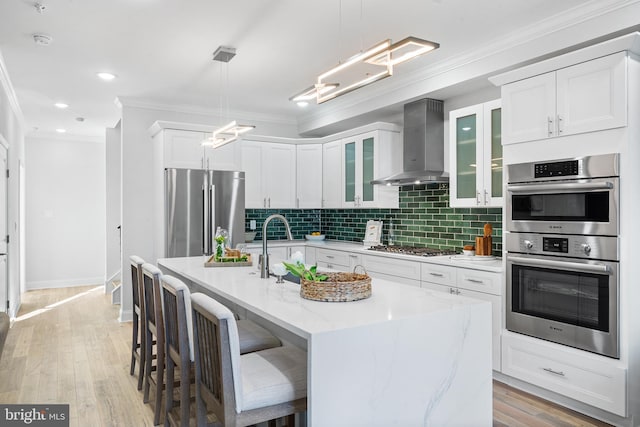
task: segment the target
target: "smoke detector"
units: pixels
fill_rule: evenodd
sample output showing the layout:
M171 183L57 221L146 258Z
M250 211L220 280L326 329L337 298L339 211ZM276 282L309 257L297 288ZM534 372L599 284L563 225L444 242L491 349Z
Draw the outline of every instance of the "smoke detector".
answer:
M219 46L213 54L213 60L227 63L234 57L236 53L236 49L232 47Z
M37 45L48 46L52 41L52 37L48 35L39 33L37 34L33 34L33 37L34 41Z

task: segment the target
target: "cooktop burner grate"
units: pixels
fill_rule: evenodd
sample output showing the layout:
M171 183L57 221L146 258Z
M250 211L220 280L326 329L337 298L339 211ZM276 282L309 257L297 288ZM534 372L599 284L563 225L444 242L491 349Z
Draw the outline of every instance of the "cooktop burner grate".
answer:
M400 246L394 245L390 246L380 245L369 247L369 250L391 253L395 253L412 255L423 256L433 256L454 255L458 253L454 250L448 249L441 249L425 247L405 246Z

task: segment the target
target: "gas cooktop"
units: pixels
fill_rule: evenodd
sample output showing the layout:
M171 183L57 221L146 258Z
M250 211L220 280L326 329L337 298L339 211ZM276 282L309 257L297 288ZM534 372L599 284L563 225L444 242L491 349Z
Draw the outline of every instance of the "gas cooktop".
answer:
M382 252L404 254L410 255L425 256L433 256L454 255L458 253L454 250L446 249L441 249L425 247L403 246L392 245L392 246L379 245L370 247L369 250L377 251Z

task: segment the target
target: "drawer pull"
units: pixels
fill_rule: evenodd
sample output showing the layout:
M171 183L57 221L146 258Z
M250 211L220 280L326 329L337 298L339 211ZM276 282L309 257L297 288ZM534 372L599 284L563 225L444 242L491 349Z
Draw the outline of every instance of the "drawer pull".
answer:
M565 376L564 372L560 371L556 371L550 368L541 368L545 371L559 376Z
M474 279L467 278L466 280L472 283L483 284L484 282L482 280Z
M326 258L331 259L333 259L335 257L331 255L326 255Z
M352 254L348 255L352 258L357 258L358 256L359 255Z
M429 274L436 277L444 277L444 275L440 273L436 273L430 272Z

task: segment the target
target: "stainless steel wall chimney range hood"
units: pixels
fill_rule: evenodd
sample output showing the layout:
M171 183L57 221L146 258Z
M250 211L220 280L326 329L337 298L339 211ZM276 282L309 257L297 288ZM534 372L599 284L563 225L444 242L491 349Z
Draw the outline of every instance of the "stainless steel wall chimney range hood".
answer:
M444 124L443 101L425 98L404 105L403 150L403 172L390 176L377 179L370 183L374 184L395 185L399 186L406 185L432 183L445 183L449 181L449 175L444 170Z

